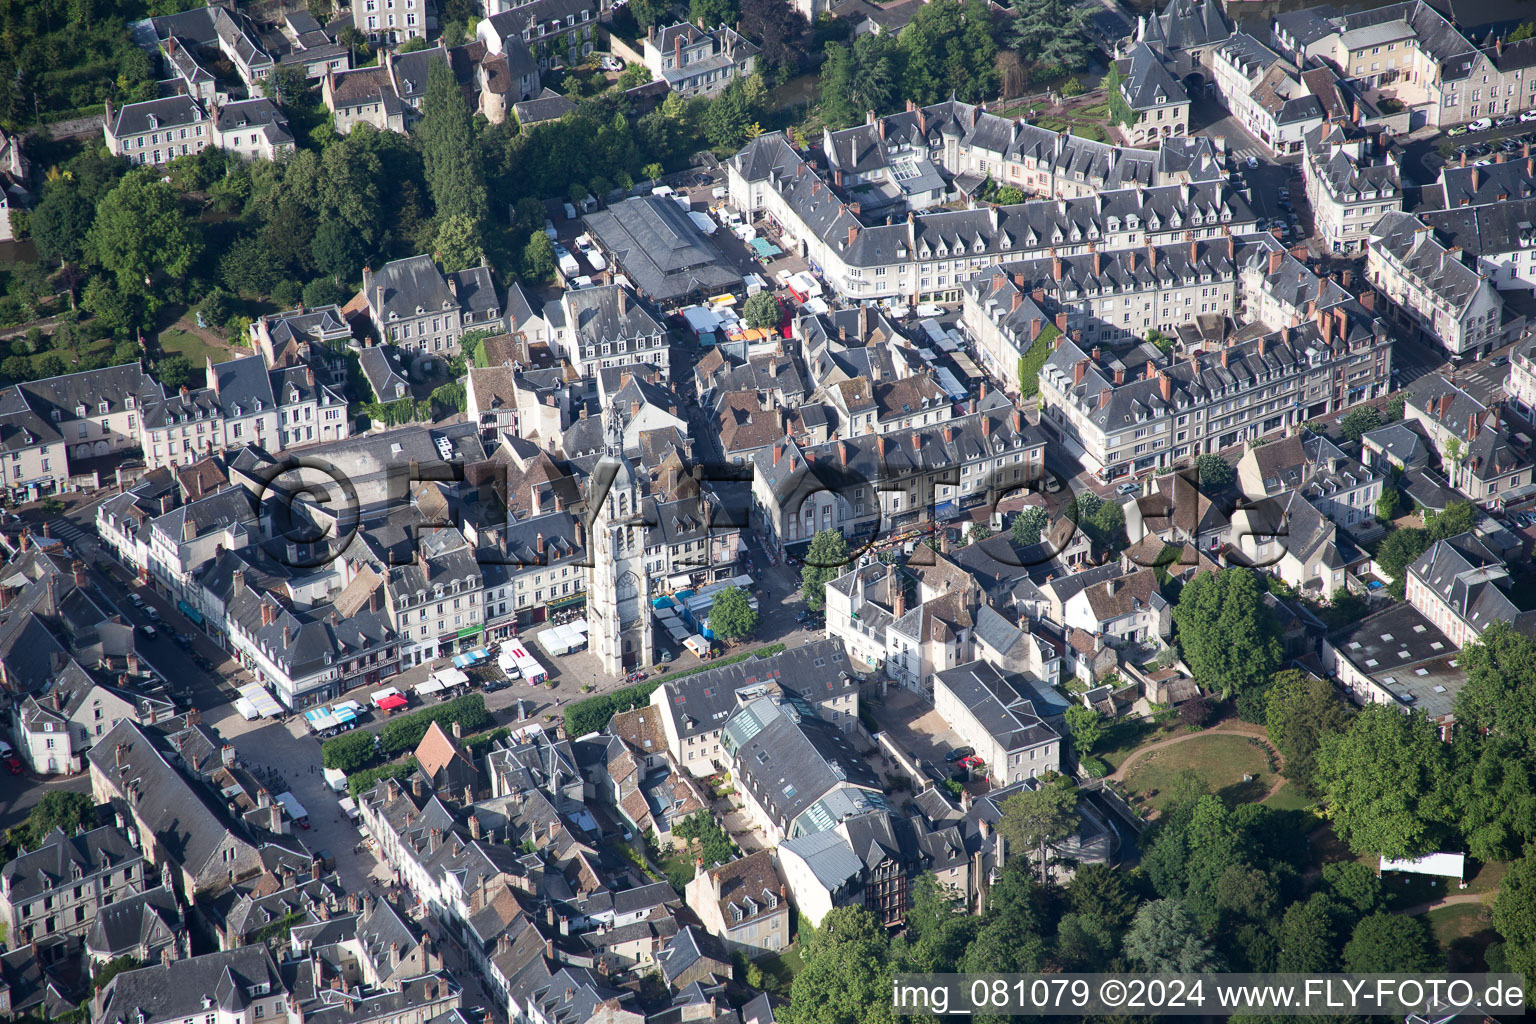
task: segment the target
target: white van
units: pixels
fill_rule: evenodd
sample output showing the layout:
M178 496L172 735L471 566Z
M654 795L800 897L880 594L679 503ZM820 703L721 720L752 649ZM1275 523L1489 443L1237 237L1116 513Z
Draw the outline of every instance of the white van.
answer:
M567 220L574 220L577 216L577 211L574 205L568 201L563 204L563 210Z

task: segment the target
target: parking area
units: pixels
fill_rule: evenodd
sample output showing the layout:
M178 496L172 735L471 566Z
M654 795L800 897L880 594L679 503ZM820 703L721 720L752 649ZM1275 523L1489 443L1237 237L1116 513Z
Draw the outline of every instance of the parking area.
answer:
M872 699L867 702L875 722L897 748L909 755L921 765L927 762L942 772L947 768L946 755L963 745L960 738L927 701L907 690L892 686L883 699Z

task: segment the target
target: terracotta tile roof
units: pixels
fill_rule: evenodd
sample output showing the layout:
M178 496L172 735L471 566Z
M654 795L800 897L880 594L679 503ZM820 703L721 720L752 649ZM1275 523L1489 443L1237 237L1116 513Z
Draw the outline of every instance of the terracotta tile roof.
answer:
M435 778L441 770L457 759L474 768L473 762L435 720L429 727L414 753L421 770L430 778Z
M668 749L661 728L659 712L647 706L614 715L610 722L610 732L630 746L645 753L660 753Z

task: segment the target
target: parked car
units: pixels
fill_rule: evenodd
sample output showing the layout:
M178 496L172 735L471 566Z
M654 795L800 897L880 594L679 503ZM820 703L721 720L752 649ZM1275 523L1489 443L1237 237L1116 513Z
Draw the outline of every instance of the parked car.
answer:
M1493 123L1495 127L1505 127L1517 123L1518 119L1517 115L1510 114L1496 118Z
M20 775L24 770L24 765L8 742L0 739L0 762L4 764L11 774Z
M600 61L602 69L606 71L622 71L624 67L624 62L612 56L604 56Z
M957 763L974 754L974 749L969 746L963 746L955 748L945 755L945 759L947 763L953 764Z
M1493 121L1489 118L1478 118L1469 123L1467 127L1470 131L1479 132L1490 130L1494 125Z
M1467 134L1469 129L1465 126L1459 125L1448 129L1446 133L1447 137L1456 137Z
M1517 119L1521 122L1527 122L1536 121L1536 109L1523 111Z
M156 628L150 624L146 624L138 627L141 634L151 640L156 639L158 634Z
M1246 161L1246 166L1250 169L1255 169L1260 166L1260 162L1256 156L1250 155Z
M497 692L508 687L509 683L504 680L492 680L485 683L482 688L484 692L491 693Z
M1501 355L1494 358L1487 364L1492 368L1497 368L1505 366L1509 364L1509 357Z
M1141 488L1139 482L1133 480L1121 483L1116 489L1117 495L1126 496L1137 493Z

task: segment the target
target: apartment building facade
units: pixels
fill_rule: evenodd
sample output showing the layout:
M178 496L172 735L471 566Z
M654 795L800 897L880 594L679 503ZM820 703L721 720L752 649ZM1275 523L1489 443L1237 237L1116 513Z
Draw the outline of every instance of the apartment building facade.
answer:
M1436 240L1432 229L1410 214L1393 212L1381 218L1371 229L1367 250L1366 270L1370 284L1393 302L1388 315L1420 331L1424 338L1443 347L1455 359L1476 358L1506 342L1524 329L1524 316L1507 314L1502 297L1488 278L1464 264L1457 253Z
M1385 394L1390 386L1391 341L1382 323L1350 312L1341 304L1299 325L1170 361L1150 345L1109 363L1071 341L1064 341L1047 360L1039 376L1043 414L1073 444L1082 448L1086 465L1104 481L1180 465L1197 457L1291 428L1303 422Z
M1383 215L1400 210L1404 201L1396 151L1388 148L1384 132L1366 132L1341 124L1322 124L1306 137L1306 155L1302 165L1307 197L1313 209L1315 230L1332 253L1356 253L1365 249L1373 228Z
M658 29L653 26L648 32L644 47L645 63L655 77L665 81L670 89L687 98L718 95L733 81L750 76L755 70L758 47L725 24L706 30L701 19L697 25L685 21Z

